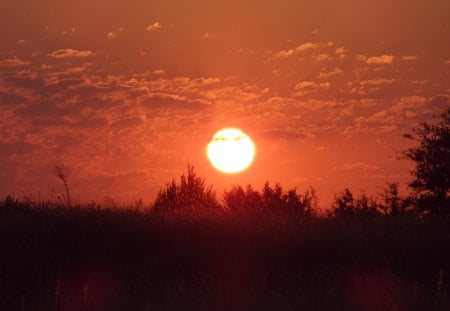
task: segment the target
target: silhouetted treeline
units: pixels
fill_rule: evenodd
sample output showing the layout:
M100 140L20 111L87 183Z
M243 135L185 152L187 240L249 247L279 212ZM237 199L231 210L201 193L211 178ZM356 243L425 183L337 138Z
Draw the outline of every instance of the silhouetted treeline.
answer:
M205 211L221 213L257 214L280 213L289 213L306 216L311 216L324 213L318 209L318 197L314 188L310 187L300 194L296 188L286 190L278 183L272 186L267 181L260 191L254 189L252 185L248 185L244 188L238 185L233 186L230 190L224 192L222 199L218 198L211 186L206 187L204 179L197 175L193 167L189 165L187 173L182 175L178 184L176 180L166 184L165 188L160 190L154 204L154 212L159 213L183 212L190 211L201 212ZM355 216L376 217L380 216L409 217L423 217L429 215L437 215L444 216L449 214L441 206L439 214L432 213L435 209L436 201L432 200L428 201L414 192L403 196L399 194L399 183L387 183L380 195L370 196L363 192L356 195L347 188L335 195L333 204L325 209L328 217L346 217Z

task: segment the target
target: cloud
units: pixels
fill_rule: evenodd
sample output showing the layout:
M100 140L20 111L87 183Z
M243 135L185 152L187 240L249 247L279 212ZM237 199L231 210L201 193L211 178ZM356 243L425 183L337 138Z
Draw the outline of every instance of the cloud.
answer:
M418 56L416 55L410 55L408 56L403 56L402 55L401 60L406 61L414 61L418 59Z
M321 83L317 83L313 81L301 81L303 82L299 82L295 87L295 90L298 90L308 88L327 88L331 85L330 84L329 82Z
M165 73L166 72L162 69L155 69L153 72L153 74L157 75L161 75Z
M113 31L108 33L107 36L108 39L115 39L117 37L118 33L123 32L125 28L123 27L119 27L121 28L117 29L117 31Z
M318 47L318 45L314 43L308 42L309 43L305 43L299 46L294 50L297 52L301 52L305 51L309 49L313 49Z
M158 22L156 22L150 25L146 28L146 31L154 31L162 28L162 25Z
M334 52L338 57L341 60L345 59L347 55L345 54L349 51L343 47L339 47L335 49Z
M316 62L320 62L333 59L333 57L328 54L317 54L319 55L314 55L313 58L314 58Z
M398 101L384 109L379 110L367 117L360 116L354 120L360 127L369 128L378 127L382 125L402 125L407 121L416 118L418 114L433 113L425 109L428 101L427 98L418 96L401 97Z
M395 116L397 118L396 121L400 121L400 119L407 117L414 117L420 112L425 113L427 109L424 109L427 104L427 100L425 97L417 96L406 96L401 98L393 105L389 108L388 113Z
M202 36L203 39L213 39L217 36L215 34L207 32L208 33L204 33Z
M368 90L369 91L378 91L380 86L384 86L389 85L395 82L397 80L396 79L374 78L376 79L371 79L353 82L349 82L348 85L352 87L350 91L351 94L355 94L366 95Z
M318 90L322 90L327 89L332 85L328 82L324 82L318 83L314 81L301 81L295 85L295 88L296 92L292 95L295 97L300 97L309 94L317 92Z
M27 61L24 61L16 57L12 57L14 58L9 58L1 60L0 61L0 67L15 67L28 65L31 63Z
M81 51L69 48L67 49L62 49L54 51L53 52L48 54L50 57L59 59L62 58L84 58L92 56L96 55L95 54L95 53L91 51Z
M83 66L75 66L77 67L72 67L68 68L63 72L66 74L77 74L85 72L87 69L87 67Z
M281 139L302 139L307 138L307 135L300 130L302 129L297 128L293 128L288 127L284 128L276 128L266 129L262 131L262 132L264 136L269 138L278 140Z
M285 50L275 53L275 58L286 58L305 51L310 49L314 49L318 47L319 45L315 43L308 42L298 46L294 49Z
M343 74L343 70L338 68L336 68L332 70L327 72L320 72L318 76L318 79L327 79L334 76L341 75Z
M356 57L358 61L360 61L364 62L369 65L378 65L389 64L393 62L395 57L393 56L395 55L384 55L368 57L363 55L357 55Z
M390 84L396 81L396 79L388 79L382 78L378 78L376 79L364 80L359 82L361 86L362 85L372 85L370 86L377 85L381 85Z
M370 164L368 164L364 162L356 162L352 163L347 163L333 167L333 170L339 170L343 171L354 170L359 170L368 171L373 170L377 170L380 168L376 165Z
M419 85L423 85L429 82L429 80L425 79L423 80L414 80L409 82L412 84Z
M72 27L71 29L65 29L60 32L62 35L65 35L76 32L76 27Z
M450 106L450 96L448 95L439 95L432 97L429 101L429 105L428 103L429 108L438 110L439 111L443 110L444 109L449 106Z
M335 54L339 54L337 55L344 54L346 52L344 47L340 47L335 49Z
M445 64L450 65L450 60L446 60L448 61L445 61Z

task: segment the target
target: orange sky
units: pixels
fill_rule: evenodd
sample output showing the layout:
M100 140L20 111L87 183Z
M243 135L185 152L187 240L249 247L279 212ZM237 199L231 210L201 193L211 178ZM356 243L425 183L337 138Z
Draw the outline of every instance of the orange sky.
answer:
M216 186L218 193L234 184L252 184L259 189L266 180L302 190L311 184L318 192L321 205L326 206L335 193L348 186L356 192L363 190L376 194L386 182L406 183L411 162L396 159L409 144L402 136L419 122L428 120L450 103L450 4L449 0L409 1L366 0L322 1L275 0L261 1L110 1L2 0L0 8L0 195L40 194L44 197L62 192L62 186L50 171L54 164L63 164L71 169L69 180L74 198L102 200L106 195L124 201L141 197L148 203L163 184L184 172L188 161L196 167L198 173ZM205 148L215 131L226 126L240 127L252 137L259 149L254 163L248 171L232 176L216 172L206 159Z

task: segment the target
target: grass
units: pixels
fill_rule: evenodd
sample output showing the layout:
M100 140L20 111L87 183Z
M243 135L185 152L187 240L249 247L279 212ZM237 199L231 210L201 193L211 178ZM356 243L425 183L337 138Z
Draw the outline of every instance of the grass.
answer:
M376 216L378 217L307 217L283 212L261 215L234 213L185 212L158 215L148 210L124 209L110 209L93 204L75 207L66 207L51 203L9 200L0 206L0 310L222 310L449 310L450 226L449 219Z

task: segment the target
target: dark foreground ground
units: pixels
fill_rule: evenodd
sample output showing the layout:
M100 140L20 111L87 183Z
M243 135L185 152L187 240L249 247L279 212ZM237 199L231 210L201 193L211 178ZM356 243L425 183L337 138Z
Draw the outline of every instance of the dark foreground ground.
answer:
M383 217L372 218L330 219L305 218L286 214L258 216L240 215L195 215L189 212L183 215L163 217L141 212L100 209L92 207L76 208L33 207L0 205L0 310L109 310L385 310L450 310L450 221L441 219L418 219Z

